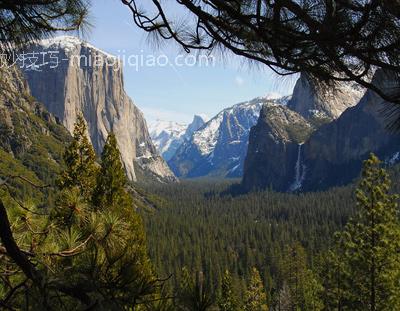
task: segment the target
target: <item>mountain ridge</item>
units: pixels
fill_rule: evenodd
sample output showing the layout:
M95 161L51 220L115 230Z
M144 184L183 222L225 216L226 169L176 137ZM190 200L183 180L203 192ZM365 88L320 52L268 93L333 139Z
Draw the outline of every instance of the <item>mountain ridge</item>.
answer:
M168 121L158 120L152 124L150 124L150 135L157 149L166 161L169 161L174 155L180 146L187 140L189 140L195 131L205 124L207 118L206 116L194 115L192 122L189 124L185 124L172 121Z
M188 178L207 177L219 177L234 178L241 177L243 169L243 165L246 152L250 128L257 122L262 104L269 101L282 104L286 104L290 97L275 98L273 99L267 96L264 97L258 97L246 102L239 103L224 109L211 119L198 130L194 132L191 139L182 144L175 154L168 163L175 174L179 177Z

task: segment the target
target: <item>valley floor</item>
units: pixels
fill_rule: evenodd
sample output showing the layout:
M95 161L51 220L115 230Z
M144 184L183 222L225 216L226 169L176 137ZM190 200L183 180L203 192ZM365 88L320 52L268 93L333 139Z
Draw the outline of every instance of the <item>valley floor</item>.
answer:
M157 200L157 209L142 212L147 230L148 245L151 257L159 272L163 276L172 275L171 285L178 284L181 267L187 267L191 270L202 270L213 283L219 284L224 271L228 269L239 280L247 279L254 265L261 271L268 289L273 290L279 263L286 246L299 241L311 256L316 255L330 246L334 232L341 229L354 211L353 187L336 188L326 192L302 194L286 194L267 191L238 195L231 194L237 183L226 181L203 181L183 181L178 184L151 186L151 191Z
M246 291L246 284L251 276L253 266L259 270L265 287L270 305L276 305L282 283L282 267L304 265L312 271L318 271L320 261L324 253L333 245L335 232L342 230L349 219L356 212L355 186L351 185L323 192L291 194L268 191L253 192L246 194L235 194L238 185L238 181L194 180L185 180L177 184L167 184L146 186L147 196L154 202L153 209L141 210L147 233L148 247L152 261L161 277L169 277L168 288L176 288L182 281L182 268L186 268L190 271L202 271L210 284L219 292L223 281L224 272L228 269L240 294ZM398 193L400 189L400 170L398 166L392 170L393 190ZM296 253L292 262L287 253L292 251Z

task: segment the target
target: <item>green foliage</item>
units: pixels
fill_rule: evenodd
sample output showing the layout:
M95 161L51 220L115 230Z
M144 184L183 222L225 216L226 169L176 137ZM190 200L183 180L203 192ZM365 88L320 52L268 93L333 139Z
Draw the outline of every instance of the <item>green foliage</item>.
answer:
M227 182L189 181L182 181L178 184L154 184L146 190L159 197L153 209L140 210L144 220L147 234L150 256L160 276L172 275L170 284L172 288L180 286L181 267L187 266L190 271L207 271L205 276L217 292L221 291L221 282L226 269L230 271L233 283L238 293L238 301L243 300L243 294L250 276L250 267L254 266L259 267L264 279L269 305L276 302L276 297L281 288L279 265L285 254L285 245L292 245L296 240L306 249L310 259L319 252L329 248L331 239L335 231L342 229L354 210L352 188L341 188L319 193L297 194L282 194L269 191L257 192L234 196L227 191L232 183Z
M27 168L25 165L8 153L0 149L0 170L1 174L5 179L7 175L8 176L20 176L25 178L39 185L41 184L41 181L35 173ZM8 191L10 195L16 198L21 198L28 199L28 197L37 202L40 202L43 198L43 194L34 189L29 185L25 182L20 179L10 179L8 185Z
M192 275L187 268L183 268L182 273L182 277L181 282L178 288L177 293L176 306L178 310L185 311L205 311L210 310L214 303L215 297L211 285L204 276L203 272L199 271Z
M85 199L90 200L92 195L93 190L96 185L97 168L96 163L96 155L87 135L87 129L85 121L81 115L79 115L76 122L73 135L73 139L71 143L65 151L64 156L64 161L66 165L66 168L59 179L58 182L60 188L68 188L77 187L80 191L81 194Z
M72 146L68 149L66 157L68 166L62 177L65 182L60 184L59 192L55 206L45 210L38 209L35 205L16 208L8 215L12 222L13 233L19 247L30 252L30 260L40 278L40 286L32 279L28 279L21 288L17 284L26 278L18 265L6 258L0 257L1 265L14 272L10 276L1 275L8 280L0 286L0 296L7 297L7 306L12 305L19 309L29 303L29 310L84 310L95 307L99 310L119 310L147 306L158 295L157 288L163 283L156 279L147 253L145 233L140 216L135 212L130 196L125 189L126 183L115 140L112 135L103 153L101 171L105 179L97 177L92 151L84 137L85 130L80 120L77 125ZM97 193L101 207L94 205L88 196L92 191L92 180L100 182L96 190L105 189L107 181L112 184L112 192Z
M59 232L56 239L58 246L57 252L68 253L75 249L78 253L60 260L57 264L60 273L67 271L71 272L63 278L63 283L72 285L78 281L82 283L83 288L88 287L93 298L106 308L114 308L119 305L133 306L148 295L153 294L156 281L153 275L150 262L147 256L144 232L141 225L140 218L136 215L131 206L120 207L120 209L110 207L110 210L97 211L97 207L88 204L80 197L79 190L75 188L66 190L63 203L58 205L52 218Z
M132 206L132 200L130 195L126 192L127 180L123 166L122 166L120 153L117 146L117 142L114 134L112 132L108 137L101 156L101 168L98 175L96 187L93 196L93 203L98 209L103 210L112 207L118 208L121 206Z
M341 250L343 249L339 248L334 250L330 250L321 255L321 262L318 268L318 272L322 280L322 284L324 289L321 297L324 304L326 310L342 310L343 294L342 275L341 271L343 271L344 267L344 263L341 259L343 255Z
M65 144L70 141L70 136L66 129L59 125L53 117L38 103L31 97L23 84L22 76L16 67L7 68L0 68L0 151L0 176L4 178L8 176L16 176L23 177L37 185L53 185L56 178L62 168L62 156ZM15 199L39 202L51 202L54 196L50 188L37 189L20 178L9 180L9 190Z
M77 310L89 308L84 302L59 291L57 285L76 289L89 297L90 302L106 310L136 306L136 310L214 310L215 293L219 293L217 304L221 310L242 310L239 301L246 301L249 308L262 308L252 304L251 293L264 284L261 297L273 309L284 310L371 310L371 282L371 265L373 261L379 269L374 278L376 285L376 310L390 310L398 305L399 257L399 228L396 198L390 194L388 177L378 166L379 162L373 156L367 163L357 195L359 212L338 237L336 248L324 254L323 264L318 268L323 280L322 286L314 270L316 254L327 249L333 232L342 229L354 211L351 187L319 193L299 194L281 194L267 191L235 196L228 191L229 183L183 182L178 185L153 185L145 191L136 188L134 201L127 191L126 179L114 135L108 138L102 156L101 169L97 168L93 151L86 137L85 124L81 122L80 130L75 132L63 178L67 175L70 183L61 183L60 192L39 190L18 179L10 179L8 191L2 192L17 243L25 252L35 255L29 258L43 274L44 289L34 286L11 260L4 256L0 257L1 266L7 274L0 286L1 299L8 296L14 285L18 288L6 304L22 310L28 300L31 310L42 310L46 305L56 309ZM67 133L54 123L44 121L28 108L14 110L12 117L14 133L8 128L0 129L1 138L10 137L2 142L0 153L0 171L6 175L20 175L38 184L52 181L61 168L62 143L69 140ZM156 289L162 283L156 279L147 253L146 238L141 219L134 209L133 204L143 207L151 255L161 276L173 274L171 287L160 292ZM46 204L47 209L37 203L48 195L57 196L56 204ZM259 266L263 279L253 276L252 266ZM11 197L24 198L23 205L18 205ZM393 178L399 180L399 168L394 168ZM174 304L170 301L174 287L177 298ZM375 246L371 244L370 236L375 236ZM189 267L181 272L182 265ZM226 275L227 268L233 275ZM208 271L194 273L188 271Z
M287 247L282 257L280 264L280 269L281 291L287 290L290 298L290 303L284 300L284 303L289 305L291 310L311 310L315 311L323 309L323 305L320 297L323 291L323 288L313 271L308 268L306 251L300 244L296 243ZM282 300L282 296L278 298Z
M249 285L247 290L245 294L243 311L268 311L267 300L266 294L261 277L259 272L256 268L252 268L251 277Z
M333 270L327 283L333 287L328 288L328 299L336 296L331 305L340 306L341 310L395 310L400 309L400 226L397 202L398 196L390 194L390 182L387 172L380 167L380 162L376 156L372 155L369 159L365 161L361 181L356 193L358 213L346 226L343 232L338 234L335 254L330 258Z
M228 270L226 270L223 276L222 282L221 285L221 291L220 296L218 300L218 304L220 311L236 311L240 310L239 307L238 297L237 294L234 289L231 275Z

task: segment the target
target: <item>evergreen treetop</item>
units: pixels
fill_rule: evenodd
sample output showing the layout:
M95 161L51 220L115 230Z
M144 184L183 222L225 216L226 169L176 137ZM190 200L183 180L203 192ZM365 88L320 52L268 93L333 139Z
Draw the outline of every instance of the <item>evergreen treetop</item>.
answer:
M97 166L96 161L96 156L93 147L90 142L88 137L86 124L82 115L79 115L75 124L72 141L65 151L64 155L64 159L66 166L66 168L59 178L58 183L61 189L76 187L78 188L81 194L86 200L90 200L91 195L96 183Z
M221 287L221 293L218 302L219 309L222 311L238 311L239 309L238 297L234 291L231 274L228 270L226 270L223 276Z
M344 310L362 310L379 311L400 310L400 230L399 213L397 204L398 196L390 193L391 183L387 172L381 167L381 163L375 155L371 154L370 158L364 162L364 167L361 181L356 193L358 213L346 226L344 231L338 235L337 253L342 263L340 267L339 289L335 291L342 293L342 298L337 304L342 306Z
M268 311L267 300L266 294L259 271L254 267L253 268L251 274L250 283L247 290L245 294L244 311Z
M102 209L115 207L117 208L122 205L129 207L132 207L132 200L130 196L126 191L127 181L126 175L121 160L121 156L118 147L116 138L114 134L110 133L108 137L101 156L101 167L97 178L97 182L93 198L93 203L98 209Z

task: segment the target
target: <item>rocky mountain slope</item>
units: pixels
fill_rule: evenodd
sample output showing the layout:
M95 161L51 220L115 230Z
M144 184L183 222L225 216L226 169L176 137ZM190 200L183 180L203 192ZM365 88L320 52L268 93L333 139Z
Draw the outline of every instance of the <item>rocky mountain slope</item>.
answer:
M315 132L305 144L302 153L302 164L307 168L302 186L302 190L324 189L328 187L349 183L358 176L362 166L362 161L367 158L372 151L388 164L395 164L400 160L397 155L400 151L400 133L389 130L387 126L391 121L384 116L383 109L388 104L372 91L368 91L358 105L345 111L339 119L323 127L319 131ZM382 85L391 85L391 76L378 70L374 78L375 83Z
M41 56L34 64L26 64L22 67L33 96L43 103L50 112L59 118L68 131L72 132L77 115L82 113L88 125L90 139L97 153L101 152L108 134L111 130L115 133L128 177L134 181L139 169L141 175L151 176L161 180L170 181L175 179L175 177L157 151L151 140L143 114L134 104L125 92L121 65L115 57L104 52L77 38L68 36L44 40L32 46L26 53L36 53Z
M70 141L71 137L66 129L39 103L32 97L22 74L17 68L8 68L2 67L0 72L0 174L2 179L7 179L7 175L22 177L38 185L52 184L61 169L62 157L66 144ZM26 196L31 200L37 199L38 193L37 189L33 189L29 184L21 179L9 179L12 193L18 197Z
M255 170L261 166L266 173L260 178L267 183L276 179L274 174L281 174L293 176L294 172L291 166L287 161L294 162L298 155L297 148L298 144L307 140L311 133L324 124L331 122L337 118L348 108L357 104L365 90L352 83L338 83L331 85L320 83L308 78L305 74L301 74L295 86L293 96L280 99L267 97L255 99L247 103L238 104L221 112L207 123L200 131L195 132L192 139L182 145L168 162L175 174L184 177L200 177L204 176L223 177L243 177L248 142L250 137L251 145L245 170L251 172L253 165ZM248 181L258 178L258 172L254 176L247 174L244 179L244 185L253 183ZM260 111L263 104L267 104L259 121L257 122ZM256 128L250 132L251 128L257 124ZM293 179L292 184L297 184ZM285 161L281 159L288 157Z
M179 176L187 178L202 177L206 176L211 177L241 177L243 172L243 164L246 153L250 128L255 125L258 119L262 105L267 102L279 102L286 103L289 98L277 99L272 99L268 97L254 99L248 102L240 103L224 110L219 113L194 133L191 139L182 144L175 154L168 163L175 174Z
M384 119L381 110L384 105L383 100L371 91L366 92L356 106L352 104L358 97L357 92L348 91L350 100L346 100L345 93L340 90L337 97L332 89L330 97L332 101L320 102L319 106L326 116L330 115L333 121L325 121L323 125L314 122L313 115L307 113L316 107L314 99L319 97L314 92L319 92L319 88L311 87L302 81L302 85L305 89L295 91L292 101L288 104L288 108L297 109L312 128L304 127L304 121L298 118L286 124L290 127L290 133L302 133L303 138L299 139L282 130L288 128L280 125L281 132L278 139L272 140L271 136L276 132L271 125L271 113L262 113L256 127L252 129L242 186L247 190L270 187L279 191L318 190L349 183L359 175L363 160L367 158L370 152L374 152L383 159L392 164L400 160L397 156L400 151L400 136L389 131L386 127L388 120ZM373 80L377 83L390 83L390 77L379 71ZM335 113L340 111L345 106L338 104L338 98L343 103L350 103L350 107L335 119ZM325 112L321 107L329 108ZM295 105L291 103L304 103Z
M185 141L190 139L194 132L204 125L207 120L204 116L195 115L193 121L189 125L175 122L171 121L166 121L158 120L154 123L149 126L150 135L153 142L158 151L163 157L168 162L175 154L178 149Z
M352 82L336 82L329 85L309 78L306 74L302 73L296 83L293 92L292 98L288 103L289 108L297 112L305 118L315 122L317 124L331 121L338 118L347 108L354 106L360 101L365 92L365 89L357 84Z

